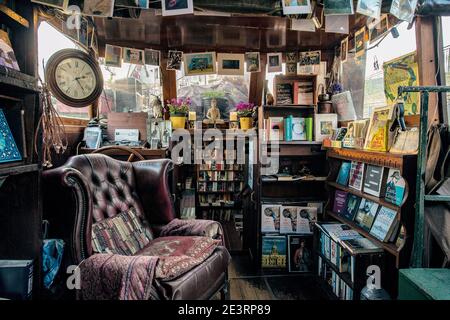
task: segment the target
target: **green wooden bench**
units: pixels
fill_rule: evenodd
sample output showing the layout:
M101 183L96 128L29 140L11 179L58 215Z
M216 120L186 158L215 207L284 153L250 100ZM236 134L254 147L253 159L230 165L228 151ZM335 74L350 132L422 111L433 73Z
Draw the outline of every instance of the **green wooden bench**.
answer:
M450 269L431 269L415 268L413 269L403 269L399 271L399 289L398 300L450 300Z

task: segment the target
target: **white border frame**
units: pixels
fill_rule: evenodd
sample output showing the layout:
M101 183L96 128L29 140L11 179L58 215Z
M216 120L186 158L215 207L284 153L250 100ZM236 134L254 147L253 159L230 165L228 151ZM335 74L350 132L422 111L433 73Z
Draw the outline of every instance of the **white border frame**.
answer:
M122 50L122 58L124 63L126 63L138 65L145 65L145 50L133 48L125 47ZM127 51L140 51L142 54L142 63L133 63L129 61L126 61L125 56Z
M88 16L107 17L113 17L114 13L114 5L115 1L114 0L110 0L110 5L109 12L104 14L99 14L87 13L85 9L87 7L84 5L82 13L83 15ZM86 4L86 2L92 2L92 0L84 0L84 4ZM97 3L101 1L102 0L96 0Z
M218 66L217 73L220 75L230 75L243 76L245 73L245 55L243 54L234 54L222 53L218 53L217 56L217 60ZM223 69L223 61L225 60L239 60L240 64L240 68L238 70L228 69Z
M268 53L267 56L267 60L268 72L271 73L278 72L282 72L282 53L280 52L278 53ZM277 66L271 67L269 61L270 63L270 58L274 56L278 56L279 60L279 64Z
M246 52L244 55L246 65L245 70L250 73L254 73L261 72L261 56L260 52ZM247 57L248 54L257 54L258 56L259 61L258 66L258 70L252 71L248 70Z
M336 129L338 124L338 119L337 114L315 114L314 119L314 141L321 142L326 138L330 138L332 134L328 135L322 135L320 132L320 122L327 121L331 121L333 124L333 129Z
M166 9L166 5L165 0L163 0L161 1L162 9L162 16L171 16L189 14L194 14L194 11L193 0L187 0L188 8L185 9L171 10Z
M158 67L161 66L161 51L152 49L145 49L144 52L144 59L145 65L156 66ZM160 64L156 65L150 64L146 61L146 57L147 51L157 52L158 54L158 63Z
M285 1L283 0L282 1L283 13L284 15L295 14L310 14L312 11L311 5L311 1L309 0L307 0L307 4L306 5L288 6L285 5Z
M197 53L183 54L183 58L184 70L185 76L207 75L212 74L217 74L217 65L216 52L199 52ZM198 55L204 55L209 53L212 57L213 71L207 71L199 73L193 73L188 70L188 66L187 61L188 58Z
M108 44L106 44L105 49L105 66L110 67L112 67L121 68L123 63L123 49L122 47ZM116 65L108 64L106 59L107 49L108 47L115 48L119 48L120 50L120 65Z

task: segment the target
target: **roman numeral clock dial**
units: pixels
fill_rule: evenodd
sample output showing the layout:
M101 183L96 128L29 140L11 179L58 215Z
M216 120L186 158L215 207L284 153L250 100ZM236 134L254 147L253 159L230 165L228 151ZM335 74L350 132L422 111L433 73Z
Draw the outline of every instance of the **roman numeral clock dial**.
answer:
M56 53L50 58L46 68L46 81L52 93L58 100L67 105L74 107L85 107L96 101L99 97L103 90L103 78L99 67L97 61L87 54L79 50L73 49L66 49Z

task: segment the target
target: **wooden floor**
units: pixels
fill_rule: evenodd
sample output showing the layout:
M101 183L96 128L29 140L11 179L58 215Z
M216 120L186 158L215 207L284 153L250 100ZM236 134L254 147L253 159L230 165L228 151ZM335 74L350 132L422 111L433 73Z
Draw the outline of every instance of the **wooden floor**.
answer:
M248 256L242 255L233 255L229 269L230 295L232 300L325 300L327 297L318 285L314 276L310 274L286 274L288 275L265 274L261 271L255 271L251 264Z

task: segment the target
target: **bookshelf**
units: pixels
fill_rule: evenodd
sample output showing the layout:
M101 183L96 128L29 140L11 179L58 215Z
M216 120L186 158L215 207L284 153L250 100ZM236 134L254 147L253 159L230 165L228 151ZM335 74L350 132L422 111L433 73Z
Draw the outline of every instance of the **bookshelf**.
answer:
M414 227L414 203L416 168L416 155L403 155L379 152L370 152L365 150L329 148L327 151L327 157L329 165L329 172L326 184L328 192L328 202L325 211L325 220L336 221L347 225L382 248L386 254L383 262L387 270L383 287L390 293L392 297L396 297L397 291L396 285L398 278L398 271L399 269L408 267L412 248ZM382 195L379 197L366 193L364 188L360 191L336 182L342 162L352 162L352 161L366 164L363 176L361 177L363 185L366 177L366 170L368 165L398 170L405 182L404 195L403 200L397 205L386 200ZM397 213L396 218L400 227L394 230L394 235L385 242L381 241L365 229L359 226L357 222L349 219L333 211L335 199L335 192L338 190L342 191L359 198L368 200L379 205L379 208L384 207L392 210ZM401 232L403 228L403 233L399 239Z
M40 108L39 89L37 83L37 34L38 14L33 3L22 1L8 1L0 6L0 28L7 33L19 65L20 71L0 65L0 107L4 113L14 139L22 156L22 160L12 162L0 163L0 179L3 183L0 187L0 242L4 245L0 246L0 259L9 260L34 260L33 296L37 297L41 290L42 211L41 186L41 163L40 146L35 146L35 135L40 114Z

